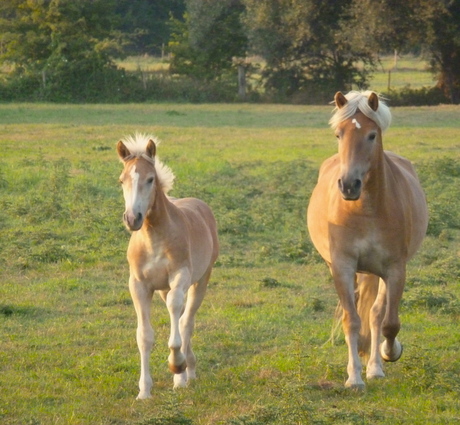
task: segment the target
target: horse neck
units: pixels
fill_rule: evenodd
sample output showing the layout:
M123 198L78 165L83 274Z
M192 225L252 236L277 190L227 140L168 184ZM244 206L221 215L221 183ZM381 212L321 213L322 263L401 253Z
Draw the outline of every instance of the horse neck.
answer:
M166 195L163 191L160 182L156 178L155 187L155 195L154 200L152 205L149 209L147 215L145 219L145 223L147 228L154 228L158 229L159 227L164 226L169 222L170 214L170 208L171 204Z
M364 185L363 190L366 199L370 201L376 208L382 208L382 202L385 198L386 194L386 187L387 167L386 160L382 144L380 142L376 155L374 156L372 165Z

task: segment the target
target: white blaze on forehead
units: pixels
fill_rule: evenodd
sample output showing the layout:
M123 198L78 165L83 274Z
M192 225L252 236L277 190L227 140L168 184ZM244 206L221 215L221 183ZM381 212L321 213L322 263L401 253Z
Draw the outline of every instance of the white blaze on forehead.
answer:
M354 118L352 121L352 123L354 123L357 129L360 129L361 127L360 123Z
M131 186L132 206L134 206L134 201L135 203L138 188L139 178L139 174L137 171L135 166L133 166L130 171L130 175L132 182Z

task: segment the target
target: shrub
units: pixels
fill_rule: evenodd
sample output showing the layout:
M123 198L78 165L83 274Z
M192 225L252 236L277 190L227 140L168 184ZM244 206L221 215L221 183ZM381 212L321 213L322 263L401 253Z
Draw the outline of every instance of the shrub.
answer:
M426 106L450 103L450 101L438 87L423 87L419 89L413 89L408 85L399 90L390 90L382 95L389 99L389 106Z

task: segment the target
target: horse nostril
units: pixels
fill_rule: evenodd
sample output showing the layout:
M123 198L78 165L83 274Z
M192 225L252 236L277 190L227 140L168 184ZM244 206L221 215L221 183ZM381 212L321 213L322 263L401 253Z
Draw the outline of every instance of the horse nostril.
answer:
M339 190L343 192L343 183L341 178L340 180L339 178L338 183Z
M354 188L356 190L360 190L361 188L362 183L361 180L357 179L356 181L355 179Z
M139 212L137 215L136 220L138 221L142 221L142 214Z

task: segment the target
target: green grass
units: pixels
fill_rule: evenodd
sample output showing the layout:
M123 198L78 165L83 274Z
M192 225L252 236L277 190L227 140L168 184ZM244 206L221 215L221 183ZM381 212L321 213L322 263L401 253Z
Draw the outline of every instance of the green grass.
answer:
M460 420L458 347L460 308L459 270L460 236L460 176L459 107L395 108L393 124L385 136L385 147L413 159L427 194L431 216L429 233L419 254L410 264L401 312L404 355L400 361L386 366L387 379L370 383L364 394L345 390L346 349L342 336L335 346L328 343L337 297L326 268L308 240L304 213L322 160L336 151L335 137L327 126L331 108L281 105L75 105L15 104L0 106L0 370L0 424L247 424L429 424L455 423ZM129 236L122 225L123 199L117 181L121 168L115 153L116 140L133 131L152 132L163 141L157 152L177 175L173 196L199 196L211 205L218 219L222 249L205 301L198 314L194 345L198 360L198 381L191 387L174 393L167 365L168 313L159 298L155 298L152 318L157 342L151 357L155 383L152 401L136 401L139 361L135 338L135 313L127 290L128 268L124 257Z
M379 65L370 80L370 85L372 89L381 92L388 92L388 89L395 90L399 90L406 87L413 89L419 89L423 87L431 87L435 85L435 81L432 74L428 69L428 63L422 57L410 55L399 55L395 64L394 56L385 56L380 59Z

